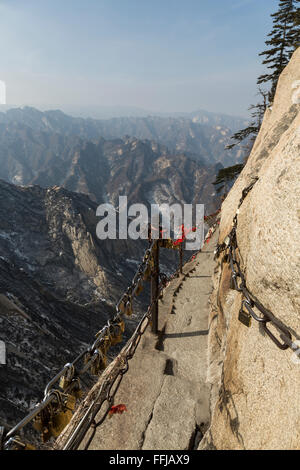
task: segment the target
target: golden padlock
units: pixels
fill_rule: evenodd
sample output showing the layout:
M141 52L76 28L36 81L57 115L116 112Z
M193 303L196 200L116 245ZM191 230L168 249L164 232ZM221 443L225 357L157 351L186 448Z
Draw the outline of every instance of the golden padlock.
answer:
M91 365L90 370L91 374L94 375L99 375L99 373L105 369L107 365L107 359L105 355L99 350L98 350L96 354L97 354L97 358L95 359Z
M111 345L113 346L122 342L122 334L121 330L117 327L115 327L113 333L112 331L111 341Z
M71 364L67 364L65 367L65 371L63 375L60 378L59 382L59 386L62 390L66 390L67 387L71 384L74 374L74 366Z
M109 332L108 333L103 339L103 342L101 344L101 351L106 355L109 349L112 344L111 340L111 336Z
M142 280L140 279L137 284L135 288L133 293L136 297L140 295L143 290L144 289ZM130 316L132 313L131 311L131 313Z
M76 398L71 395L67 395L62 410L54 413L52 417L50 428L50 432L53 437L58 437L71 420L73 415L73 411L75 408L76 402Z
M153 269L154 271L155 263L153 253L152 251L150 258L149 256L149 260L148 263L149 265L152 273Z
M59 387L63 390L64 390L70 385L71 381L72 380L68 380L66 376L64 375L60 378L59 383Z
M125 312L126 305L127 299L127 295L125 295L122 299L118 305L118 311L119 311L124 314Z
M76 378L72 380L73 384L72 389L69 393L71 395L76 399L80 399L82 397L83 391L82 391L79 377ZM75 382L75 387L74 385Z
M122 342L122 335L125 330L125 324L123 320L118 320L120 321L116 323L111 325L111 329L112 328L110 332L111 334L111 345L113 346L121 342Z
M169 242L168 244L168 248L171 249L175 249L178 247L174 245L174 241L171 239L167 242Z
M231 240L229 236L226 236L225 240L224 241L224 245L227 247L229 247Z
M131 316L133 312L132 303L132 299L131 299L127 302L126 307L125 313L127 316Z
M52 409L51 405L49 405L40 412L34 419L32 424L33 424L34 429L38 431L41 435L42 442L47 442L52 436L51 432L52 420Z
M120 328L122 333L124 333L125 329L125 322L122 320L120 320L118 324Z
M148 263L144 270L143 275L143 279L144 281L148 281L150 279L151 275L151 267L149 263Z
M239 314L238 318L241 323L247 327L251 327L252 319L251 315L248 312L244 311L243 306L242 306L239 312Z

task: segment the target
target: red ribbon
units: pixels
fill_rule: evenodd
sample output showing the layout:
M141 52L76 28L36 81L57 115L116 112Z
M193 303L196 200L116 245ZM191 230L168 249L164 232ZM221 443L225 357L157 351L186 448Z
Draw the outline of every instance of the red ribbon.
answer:
M109 412L110 417L111 416L115 414L123 414L127 409L125 404L120 404L118 405L112 406Z

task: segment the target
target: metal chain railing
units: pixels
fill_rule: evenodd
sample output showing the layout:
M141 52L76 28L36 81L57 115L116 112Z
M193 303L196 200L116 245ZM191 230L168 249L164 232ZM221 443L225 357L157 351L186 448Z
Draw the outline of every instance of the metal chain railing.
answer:
M153 299L151 304L148 308L148 310L140 322L134 334L126 346L125 350L118 356L114 371L109 373L109 378L103 382L96 396L76 427L63 445L63 450L77 450L84 439L89 429L92 429L91 434L84 445L84 450L88 450L95 436L97 428L102 424L108 415L114 400L116 394L122 381L123 377L129 369L129 362L133 357L141 339L153 317L152 309L160 297L161 291L178 273L182 273L181 258L180 256L179 268L172 276L168 278L164 275L160 276L161 280L159 286L157 297ZM204 242L209 242L219 224L214 220L220 211L211 216L211 226L205 238ZM162 240L158 243L165 248L174 248L174 243L170 240ZM96 423L95 418L100 411L106 400L108 405L101 418ZM188 262L195 258L197 254L193 255ZM202 251L201 248L198 253Z
M81 397L81 378L88 371L93 375L97 376L107 368L107 353L110 347L120 343L125 329L124 316L131 316L133 312L132 300L142 292L144 282L151 279L151 284L155 284L155 288L151 290L151 304L128 343L128 352L124 358L126 367L120 369L113 381L108 383L109 388L105 399L101 401L101 406L95 408L100 409L105 400L110 404L118 388L124 374L128 369L128 361L132 358L142 336L151 320L155 327L152 331L157 332L157 311L158 300L161 295L161 291L173 277L182 272L182 256L181 251L182 243L179 244L171 240L161 239L152 240L150 228L149 233L149 247L146 251L142 261L136 272L131 284L116 305L116 314L96 335L96 340L86 349L77 356L74 361L65 365L45 387L43 400L36 405L34 409L15 426L7 432L1 427L0 449L34 449L32 445L22 442L19 436L21 430L31 422L35 429L40 432L43 442L47 442L51 437L55 438L59 436L72 418L77 399ZM178 249L180 254L179 268L174 275L169 278L159 272L159 261L158 252L160 247ZM66 448L75 448L79 437L74 437ZM112 394L111 391L119 376L119 380ZM82 429L78 431L78 436L81 436ZM141 328L146 321L146 327Z
M92 345L78 355L73 362L66 364L47 385L44 392L44 398L28 415L2 437L2 448L6 449L13 448L27 448L27 444L22 444L18 436L19 433L28 423L33 422L34 428L41 432L43 441L46 442L51 437L57 437L68 423L72 415L70 412L75 406L76 398L80 398L80 377L89 370L93 375L97 375L106 368L106 359L109 348L121 342L125 327L123 319L124 315L130 316L133 312L132 307L132 299L141 293L143 286L143 282L151 278L152 272L152 259L154 251L157 249L158 242L156 239L145 253L143 260L136 272L131 284L116 306L116 314L96 335L96 339ZM54 389L53 386L59 383L58 388ZM83 363L80 368L79 363Z
M95 435L97 429L104 421L108 415L114 401L114 398L121 384L123 378L129 369L129 362L133 357L142 337L151 321L152 313L152 307L158 300L160 292L157 297L148 308L147 312L141 320L132 337L129 341L124 350L118 357L114 368L109 373L108 378L104 380L96 396L76 427L68 438L62 450L77 450L84 439L90 427L92 432L84 446L84 450L88 449ZM107 407L99 421L95 422L95 417L100 411L105 402L107 402Z
M218 244L215 253L215 258L219 258L221 253L226 252L222 261L229 262L231 270L231 288L243 294L242 304L239 313L239 319L245 326L250 327L253 319L259 323L264 331L270 338L274 342L276 346L282 350L286 350L290 348L294 351L299 348L295 346L290 329L277 318L257 300L247 287L245 276L241 268L241 265L237 258L236 250L238 249L237 239L238 217L240 208L248 194L253 188L258 180L256 177L253 182L246 188L242 191L242 197L239 202L238 209L233 219L233 227L231 231L227 236L222 244ZM280 340L267 327L268 324L273 325L279 332ZM255 309L258 311L256 314Z

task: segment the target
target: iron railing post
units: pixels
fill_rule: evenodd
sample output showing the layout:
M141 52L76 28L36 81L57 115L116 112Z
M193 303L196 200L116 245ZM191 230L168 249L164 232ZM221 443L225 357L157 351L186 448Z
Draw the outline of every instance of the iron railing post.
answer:
M183 272L183 246L184 232L184 228L182 225L181 232L181 236L182 242L180 243L179 256L179 273L182 274Z
M152 313L151 317L152 319L152 333L158 334L158 312L159 308L158 304L159 286L159 240L161 237L161 228L159 225L159 233L158 238L156 241L154 252L153 257L154 255L154 264L153 271L151 277L151 295Z

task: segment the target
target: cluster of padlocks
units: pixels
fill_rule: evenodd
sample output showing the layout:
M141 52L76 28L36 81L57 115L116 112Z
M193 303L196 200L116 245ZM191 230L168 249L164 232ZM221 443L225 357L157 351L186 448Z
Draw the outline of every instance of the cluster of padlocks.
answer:
M57 438L71 420L77 401L82 395L80 377L87 372L94 376L99 376L107 366L107 353L111 347L122 342L125 329L124 317L133 315L133 299L141 294L144 288L144 283L151 280L155 282L159 281L159 270L155 260L159 248L179 249L172 240L166 239L150 240L151 246L146 250L142 261L133 279L131 284L121 298L116 307L116 314L96 335L96 339L90 347L79 355L72 363L68 363L48 384L45 390L43 400L15 427L6 433L4 429L0 429L0 448L14 450L27 450L34 449L33 445L22 442L19 436L23 427L31 422L34 428L39 432L44 443L53 438ZM77 367L81 361L82 367Z

